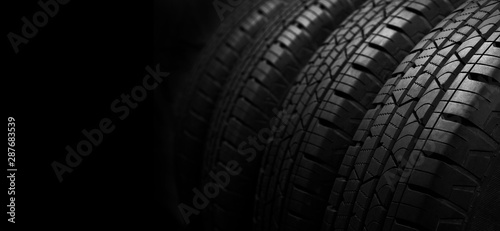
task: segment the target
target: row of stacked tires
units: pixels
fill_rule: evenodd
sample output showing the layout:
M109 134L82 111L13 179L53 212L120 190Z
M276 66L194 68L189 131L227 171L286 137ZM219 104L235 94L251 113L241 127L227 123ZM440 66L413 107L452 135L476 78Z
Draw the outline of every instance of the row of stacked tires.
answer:
M179 199L178 216L188 230L232 231L305 230L500 230L500 0L246 0L221 24L198 61L191 75L185 80L177 104L174 156L176 185Z

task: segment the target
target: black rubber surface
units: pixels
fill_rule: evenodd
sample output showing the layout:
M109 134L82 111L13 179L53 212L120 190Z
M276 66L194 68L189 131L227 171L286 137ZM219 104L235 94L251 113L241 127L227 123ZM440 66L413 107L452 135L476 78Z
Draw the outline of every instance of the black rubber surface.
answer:
M316 0L314 1L295 1L281 11L286 14L282 19L271 26L269 32L253 52L245 57L245 61L231 77L218 105L210 131L204 166L205 185L213 181L210 172L217 173L225 170L225 166L229 163L237 163L242 172L231 177L228 185L222 185L218 194L211 202L205 213L209 226L216 230L251 230L252 220L253 201L261 153L269 135L270 124L274 109L278 108L289 88L290 84L317 48L334 28L351 12L358 1L330 0Z
M333 188L324 222L323 230L498 230L499 218L498 208L499 200L498 192L499 186L498 175L500 148L500 1L468 1L440 23L416 45L385 84L374 101L373 107L366 114L354 138L355 144L349 148L341 166Z
M175 105L176 109L176 128L174 149L176 181L179 189L179 196L182 203L192 204L193 193L192 189L199 186L203 157L203 150L210 120L218 97L231 72L237 64L257 43L262 37L271 20L276 20L280 14L280 10L289 0L259 0L257 1L245 1L222 22L197 61L193 71L186 79L182 81Z
M344 21L339 28L335 30L324 45L320 48L297 80L283 105L286 112L291 113L290 120L280 122L285 128L283 132L274 134L272 143L268 145L261 171L258 189L255 218L260 230L319 230L330 193L336 174L353 136L363 116L386 79L391 78L391 73L422 37L426 34L458 5L459 1L450 2L445 0L425 1L393 1L373 0L367 2Z

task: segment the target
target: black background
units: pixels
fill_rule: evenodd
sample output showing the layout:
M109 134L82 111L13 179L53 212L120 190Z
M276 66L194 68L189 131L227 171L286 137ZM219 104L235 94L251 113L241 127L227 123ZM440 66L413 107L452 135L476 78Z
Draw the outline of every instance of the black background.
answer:
M136 223L145 226L161 224L168 230L176 228L173 217L169 177L168 142L172 121L171 103L180 78L188 72L196 56L205 45L207 39L220 22L210 1L195 0L185 1L80 1L72 0L66 5L61 5L58 14L47 23L29 43L20 45L20 52L15 54L6 36L10 31L21 35L22 17L26 16L29 20L35 12L41 10L36 1L20 1L8 0L2 10L4 29L2 68L7 71L3 75L7 113L4 119L11 116L16 118L16 226L35 225L39 227L74 228L84 225L102 225L127 226ZM63 183L59 183L50 164L54 161L65 162L66 144L74 148L84 137L80 131L97 128L102 118L111 118L116 128L111 134L105 135L102 143L70 174L65 174ZM172 73L156 92L148 92L148 96L124 121L118 120L118 115L110 110L110 104L122 94L129 94L132 88L142 83L146 65L153 66L160 62L163 70ZM9 217L3 212L5 221Z

